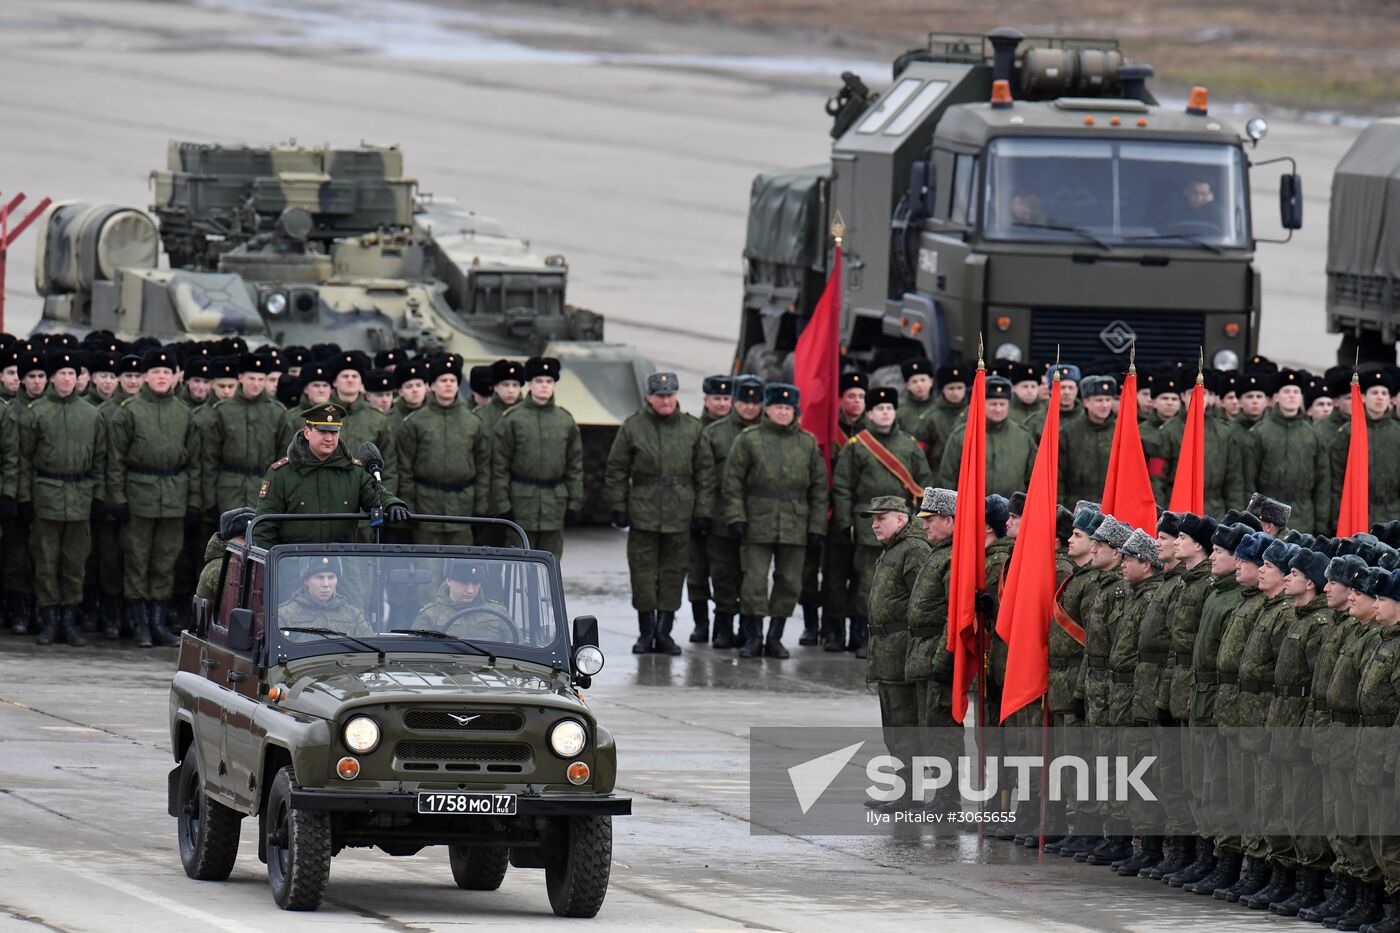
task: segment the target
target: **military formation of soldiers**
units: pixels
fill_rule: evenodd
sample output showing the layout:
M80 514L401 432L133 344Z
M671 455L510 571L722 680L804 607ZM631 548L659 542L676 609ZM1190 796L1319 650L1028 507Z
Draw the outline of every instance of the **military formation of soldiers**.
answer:
M450 353L412 357L398 349L370 356L335 346L249 348L240 337L163 345L149 337L128 344L98 330L80 341L68 334L0 335L0 605L5 630L35 636L39 644L85 645L92 634L143 646L175 644L208 554L245 529L251 512L351 512L380 506L392 523L410 514L506 517L523 527L533 545L563 556L562 528L583 505L582 443L578 425L552 398L561 367L556 359L504 360L463 373L463 359ZM354 529L312 523L258 524L254 537L264 546L282 541L353 539ZM387 537L427 544L471 544L474 534L465 524L391 524ZM372 491L358 454L367 444L376 447L384 492ZM508 544L501 534L477 530L478 543Z

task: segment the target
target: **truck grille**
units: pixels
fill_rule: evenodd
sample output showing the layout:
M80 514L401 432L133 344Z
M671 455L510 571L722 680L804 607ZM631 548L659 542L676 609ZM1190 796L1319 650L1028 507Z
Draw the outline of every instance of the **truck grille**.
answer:
M1060 359L1092 368L1096 362L1113 362L1125 370L1128 360L1128 351L1122 342L1110 348L1103 335L1119 321L1136 335L1136 361L1139 365L1195 359L1199 348L1204 343L1205 315L1199 312L1161 311L1136 311L1126 312L1056 308L1032 310L1029 360L1041 362L1055 359L1058 344ZM1110 333L1110 341L1117 335Z
M395 755L399 760L469 762L501 762L518 763L530 761L531 749L528 744L511 743L403 740L395 745Z
M432 731L513 732L521 730L525 724L523 714L513 711L471 710L452 711L428 709L411 709L404 714L404 724L406 728L419 731Z

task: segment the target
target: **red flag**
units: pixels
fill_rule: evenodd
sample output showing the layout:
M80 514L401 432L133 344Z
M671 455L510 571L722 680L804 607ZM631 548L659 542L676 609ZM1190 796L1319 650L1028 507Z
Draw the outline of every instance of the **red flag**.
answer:
M1198 374L1186 414L1186 421L1168 508L1171 512L1190 512L1197 515L1204 515L1204 391L1202 377Z
M1056 603L1056 520L1061 382L1057 371L1053 381L1043 433L1029 485L1026 501L1001 597L995 631L1009 647L1002 696L1001 721L1043 696L1048 688L1048 631Z
M801 426L813 435L826 456L829 469L834 460L834 449L837 433L839 402L838 386L840 367L840 334L842 250L839 241L835 248L831 275L810 319L799 337L794 354L794 381L801 394Z
M979 627L975 606L977 594L986 587L985 546L985 456L986 448L985 409L985 366L979 361L967 410L958 486L959 505L955 512L950 575L947 649L953 654L953 719L961 725L967 712L967 691L980 670Z
M1350 436L1347 463L1342 490L1338 520L1337 537L1341 538L1369 531L1369 462L1367 422L1358 380L1354 373L1351 385L1351 407Z
M1137 383L1135 370L1130 368L1123 387L1103 495L1102 512L1137 529L1142 529L1155 534L1157 518L1156 504L1149 477L1140 432L1137 411Z

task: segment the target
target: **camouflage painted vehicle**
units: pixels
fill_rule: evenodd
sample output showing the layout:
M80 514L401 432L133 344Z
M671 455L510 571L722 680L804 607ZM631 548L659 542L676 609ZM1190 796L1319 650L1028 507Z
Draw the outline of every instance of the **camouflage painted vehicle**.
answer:
M312 910L322 902L333 856L346 847L377 847L391 856L409 856L428 846L448 846L451 874L463 890L495 890L510 867L543 869L551 905L559 916L595 916L606 894L611 860L612 816L631 813L631 800L615 796L616 747L579 692L603 666L595 618L581 617L568 626L559 567L550 553L537 550L366 544L230 546L224 555L218 596L195 602L194 625L182 634L178 667L170 688L170 728L175 767L168 775L169 814L175 818L184 871L194 880L227 880L234 866L244 819L253 823L275 902L284 909ZM329 516L271 514L253 521L312 521Z
M414 179L404 177L402 155L396 147L314 148L287 146L256 148L172 141L166 170L154 171L155 203L150 213L119 205L59 202L40 221L35 287L44 298L41 330L107 329L126 339L145 334L170 339L242 335L250 344L309 345L328 341L370 353L395 348L461 354L468 367L503 357L554 356L565 369L556 396L582 428L590 502L602 502L602 468L618 425L639 407L649 363L629 346L604 342L603 317L565 302L569 266L562 255L541 256L490 218L474 214L455 201L419 193ZM159 267L162 245L169 258L168 268Z
M892 86L877 95L852 73L826 107L833 119L831 159L827 164L760 175L753 181L745 253L745 289L736 358L739 368L769 377L790 371L792 349L829 276L832 219L839 213L845 224L841 343L844 356L870 372L918 355L941 363L969 356L985 334L988 356L1011 360L1068 360L1123 369L1134 345L1139 361L1194 359L1202 346L1209 365L1232 370L1256 350L1262 308L1251 213L1248 150L1267 130L1257 118L1242 133L1209 110L1205 89L1195 89L1188 106L1161 106L1145 87L1152 68L1128 64L1114 39L1029 38L1004 27L983 35L931 33L926 44L895 59ZM1301 188L1296 174L1281 178L1281 225L1290 231L1301 225Z

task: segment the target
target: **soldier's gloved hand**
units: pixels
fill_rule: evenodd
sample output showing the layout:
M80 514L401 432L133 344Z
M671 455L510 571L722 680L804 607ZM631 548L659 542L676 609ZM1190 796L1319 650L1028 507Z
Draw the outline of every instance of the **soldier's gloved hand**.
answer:
M728 527L731 534L734 538L742 540L745 536L747 527L745 522L738 522L736 523L731 523Z
M33 507L32 502L25 501L18 504L17 514L20 521L27 522L31 522L33 518Z
M691 523L691 530L697 534L702 535L707 535L711 527L711 522L709 518L704 516L693 516Z
M410 521L411 515L409 510L406 506L399 504L389 506L386 512L387 521L391 523L398 523Z
M808 547L815 549L820 549L824 543L824 535L815 533L809 533L808 538Z
M615 528L624 529L630 527L630 518L627 513L620 511L614 511L612 514L611 523Z
M18 517L18 508L17 503L14 497L6 496L0 498L0 518L8 520L13 520Z
M1082 722L1087 719L1087 712L1085 700L1082 698L1075 698L1072 702L1072 711L1077 719Z
M192 509L187 512L184 521L184 527L187 532L193 532L197 531L202 520L201 513L197 510Z
M565 520L566 524L576 524L578 521L580 516L578 511L574 509L566 509L565 514Z
M989 616L993 607L993 602L990 594L983 592L977 592L974 603L976 611L984 616Z
M90 506L90 521L100 521L104 519L108 513L104 501L93 499Z
M129 523L130 515L128 506L115 507L108 511L107 515L119 525L125 525Z

